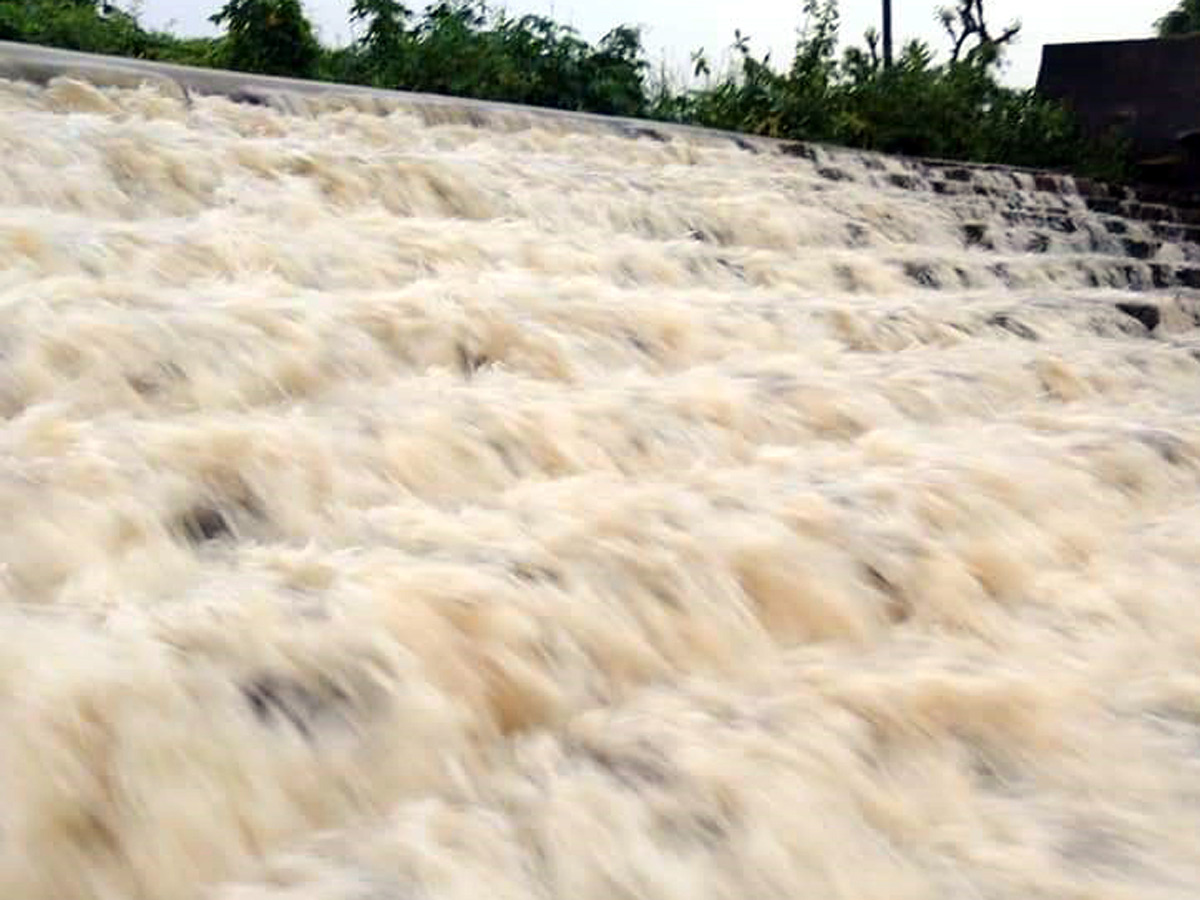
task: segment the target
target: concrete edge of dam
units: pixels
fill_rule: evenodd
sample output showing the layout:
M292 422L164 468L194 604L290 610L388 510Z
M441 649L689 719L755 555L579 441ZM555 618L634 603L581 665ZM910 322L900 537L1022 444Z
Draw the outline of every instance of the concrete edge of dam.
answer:
M674 135L751 145L760 150L783 142L772 139L677 124L475 99L383 89L350 84L281 77L86 53L28 44L0 41L0 78L43 84L60 77L87 81L99 87L135 88L143 84L173 84L182 95L216 95L244 102L277 102L286 96L347 101L357 109L386 113L399 108L434 113L439 110L464 112L468 121L475 112L481 125L486 118L501 121L505 116L544 120L584 131L604 131L632 137L646 137Z

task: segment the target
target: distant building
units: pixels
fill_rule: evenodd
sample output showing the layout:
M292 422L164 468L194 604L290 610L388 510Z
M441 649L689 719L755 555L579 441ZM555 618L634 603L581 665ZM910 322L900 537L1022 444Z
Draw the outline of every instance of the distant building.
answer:
M1063 101L1076 111L1090 132L1097 135L1119 129L1132 141L1135 157L1146 175L1175 180L1196 181L1200 158L1200 34L1174 38L1045 45L1037 89L1046 95Z

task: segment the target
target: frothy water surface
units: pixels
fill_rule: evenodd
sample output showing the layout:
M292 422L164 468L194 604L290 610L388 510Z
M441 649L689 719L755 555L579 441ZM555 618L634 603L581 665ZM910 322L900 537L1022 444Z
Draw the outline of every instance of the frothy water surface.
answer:
M43 88L0 81L0 896L17 900L408 900L412 898L991 900L1193 900L1200 892L1200 308L1191 298L1198 249L1167 227L1092 210L1072 182L794 146L556 125L553 119L397 107L385 116L318 101L291 111L151 88L111 91L61 79Z

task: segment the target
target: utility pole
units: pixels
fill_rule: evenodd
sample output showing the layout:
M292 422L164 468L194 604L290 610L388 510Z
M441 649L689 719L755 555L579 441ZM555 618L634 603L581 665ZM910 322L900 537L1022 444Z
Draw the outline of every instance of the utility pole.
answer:
M892 5L891 0L882 0L883 12L883 54L884 64L886 68L891 68L893 61Z

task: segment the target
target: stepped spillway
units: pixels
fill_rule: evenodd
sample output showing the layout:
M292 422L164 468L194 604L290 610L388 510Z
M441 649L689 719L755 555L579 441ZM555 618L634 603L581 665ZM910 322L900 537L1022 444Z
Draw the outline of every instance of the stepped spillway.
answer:
M202 90L178 78L33 77L0 81L0 897L28 900L406 900L410 898L1194 899L1200 886L1200 257L1194 213L1065 176L913 160L659 126L372 92L301 94L268 85Z

